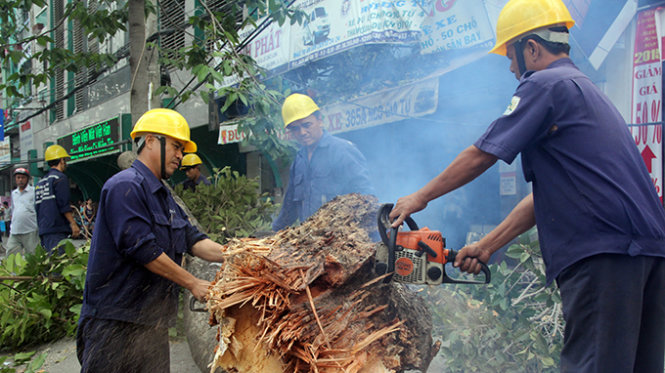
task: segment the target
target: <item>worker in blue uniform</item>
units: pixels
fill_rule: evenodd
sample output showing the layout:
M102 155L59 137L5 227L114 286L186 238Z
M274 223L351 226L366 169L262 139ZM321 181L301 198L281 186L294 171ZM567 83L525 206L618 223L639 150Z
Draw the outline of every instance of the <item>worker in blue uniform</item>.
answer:
M222 247L192 226L183 210L178 206L162 180L168 179L179 166L184 152L196 152L196 144L190 140L190 129L184 117L171 109L153 109L141 116L131 132L138 154L131 167L116 174L105 183L101 191L96 224L91 243L83 300L77 335L77 353L83 372L169 372L169 355L168 328L174 325L180 286L188 289L195 298L202 301L206 298L210 282L196 277L180 266L183 256L187 252L209 261L222 262Z
M353 143L330 134L325 130L320 109L309 96L297 93L286 97L282 107L282 115L287 132L296 139L301 146L290 169L289 182L280 213L273 223L272 228L275 232L291 225L297 221L302 222L317 211L323 204L337 196L350 193L374 194L374 190L370 181L365 158Z
M41 178L35 188L35 208L41 244L47 252L51 253L58 243L70 235L75 238L79 236L80 229L73 216L70 201L70 189L68 177L64 173L67 166L67 160L70 156L61 145L51 145L45 151L45 160L50 168L46 174Z
M211 185L211 183L205 176L201 174L200 165L202 165L202 161L200 157L196 154L190 153L192 154L186 154L183 158L181 166L181 170L185 171L186 179L182 183L184 191L189 189L195 192L197 184Z
M548 284L555 280L560 290L565 327L560 366L562 372L662 372L665 347L665 213L640 154L621 115L610 101L569 59L568 31L575 23L561 0L509 0L500 14L497 24L497 42L492 52L507 56L511 62L510 69L520 81L507 109L472 146L466 149L439 175L415 193L399 199L390 215L396 228L409 215L426 207L428 202L457 188L476 178L499 159L510 164L520 152L525 179L532 183L533 189L493 231L476 243L461 249L454 264L464 271L478 273L482 262L487 262L492 254L535 224L538 229L540 245L545 263Z

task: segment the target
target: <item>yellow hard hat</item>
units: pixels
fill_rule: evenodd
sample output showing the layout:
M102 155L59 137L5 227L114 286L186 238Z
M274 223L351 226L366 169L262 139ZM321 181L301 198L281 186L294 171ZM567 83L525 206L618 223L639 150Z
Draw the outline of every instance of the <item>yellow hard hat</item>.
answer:
M58 145L50 145L45 151L45 161L57 160L58 159L65 158L69 158L70 156L62 146Z
M132 140L138 135L146 133L160 134L168 136L181 141L185 142L184 151L188 153L196 152L197 148L196 143L190 140L190 129L188 123L182 115L171 109L159 108L150 110L145 113L139 118L130 134Z
M518 37L527 34L528 32L548 26L561 25L565 24L568 29L572 28L575 22L572 18L567 8L561 0L510 0L503 8L497 21L496 32L496 43L494 47L490 52L505 56L507 52L506 48L509 43Z
M181 164L181 170L183 170L203 163L201 159L198 155L191 153L190 154L186 154L183 158Z
M287 97L284 102L282 108L282 115L285 126L286 127L293 122L307 117L316 111L320 110L316 103L307 95L295 93Z

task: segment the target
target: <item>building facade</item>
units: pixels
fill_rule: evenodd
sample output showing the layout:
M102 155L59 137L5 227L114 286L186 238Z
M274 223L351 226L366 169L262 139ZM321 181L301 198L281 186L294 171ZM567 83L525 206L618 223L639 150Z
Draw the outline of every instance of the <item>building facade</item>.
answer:
M494 40L495 21L506 0L425 1L413 0L321 0L296 2L292 5L308 16L302 24L270 25L254 33L246 52L275 77L281 77L288 89L312 94L322 107L328 131L354 142L367 158L379 201L391 202L417 189L443 169L457 154L482 134L489 123L504 111L517 84L504 57L486 54ZM12 186L11 167L26 163L37 177L44 172L43 153L48 144L63 143L73 155L68 172L74 199L97 198L103 182L120 169L118 156L129 149L129 133L136 118L131 115L132 72L129 66L129 32L120 32L102 43L83 34L79 26L67 21L51 35L55 44L77 51L103 51L117 55L118 63L102 72L86 69L73 73L61 70L46 84L31 88L28 101L2 103L10 114L4 126L9 156L0 160L0 195L8 196ZM642 152L654 152L649 160L656 188L662 188L663 151L658 134L662 132L662 76L660 12L655 10L664 1L600 0L565 0L577 24L571 31L572 59L612 100L633 129ZM417 219L444 232L456 248L493 227L530 188L523 181L519 165L498 164L478 180L436 202ZM262 189L278 197L287 185L288 168L278 166L258 150L243 145L240 135L225 123L210 123L210 106L199 99L191 99L176 107L189 121L193 140L198 143L206 174L228 165L246 175L261 178ZM226 1L160 0L156 16L146 24L146 38L168 48L180 48L191 44L199 31L187 24L187 17L209 7L224 7ZM51 29L62 20L67 0L50 0L48 5L25 14L26 29L35 32ZM191 79L191 73L153 62L150 72L159 75L161 82L179 90ZM40 69L40 62L27 60L14 68ZM23 46L35 50L42 47L34 43ZM87 6L94 11L97 2L90 0ZM180 173L174 175L174 183L183 178ZM643 117L645 105L649 105L648 115ZM645 58L635 61L636 52Z

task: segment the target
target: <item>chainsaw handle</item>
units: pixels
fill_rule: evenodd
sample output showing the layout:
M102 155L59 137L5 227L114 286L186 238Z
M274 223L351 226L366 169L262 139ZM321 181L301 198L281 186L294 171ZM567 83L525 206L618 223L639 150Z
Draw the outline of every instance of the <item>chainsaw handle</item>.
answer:
M392 228L392 221L390 221L389 215L393 208L394 204L390 203L385 204L381 205L377 217L378 229L383 241L387 244L387 237L384 233L389 229L393 230L397 233L398 228ZM404 223L406 223L410 230L414 231L419 230L417 223L409 216L405 218Z
M486 284L490 283L491 277L491 272L489 268L486 264L479 260L481 266L481 270L485 276L485 281L483 282L478 281L462 280L457 280L450 278L447 274L445 270L445 266L444 265L443 283L469 284ZM446 261L452 263L454 262L458 252L449 249L449 253L446 257Z
M193 296L190 298L189 307L190 311L195 312L207 312L208 310L204 307L196 307L195 303L199 301Z
M397 236L398 228L392 227L392 223L389 218L389 213L391 212L394 205L390 203L386 203L381 206L378 213L377 218L378 231L384 244L389 245L392 238ZM420 229L417 224L409 215L404 221L412 232ZM389 230L391 231L391 238L388 237L386 232Z
M383 243L388 247L388 261L386 273L393 273L395 269L395 261L396 241L399 227L392 227L392 223L389 218L389 215L394 205L390 203L388 203L381 206L377 215L377 220L378 230ZM412 231L418 230L419 228L415 221L411 217L407 217L404 221ZM386 283L392 280L392 274L384 279ZM387 233L388 229L391 232L389 237Z

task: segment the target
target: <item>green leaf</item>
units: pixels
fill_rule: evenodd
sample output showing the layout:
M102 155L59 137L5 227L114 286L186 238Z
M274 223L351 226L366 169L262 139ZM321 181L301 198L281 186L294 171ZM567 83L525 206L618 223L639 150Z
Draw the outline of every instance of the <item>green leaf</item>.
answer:
M42 353L29 363L26 369L25 373L31 373L38 372L39 368L41 368L43 365L46 359L47 355L47 353Z
M17 364L21 364L29 360L35 355L36 351L27 351L29 352L25 352L17 353L13 355L13 359Z
M208 74L210 70L210 67L206 65L201 64L196 66L192 69L192 73L196 76L199 82L204 81Z
M202 91L201 90L200 95L203 100L203 101L208 102L209 100L209 96L208 91Z
M52 316L52 311L49 309L43 308L45 309L40 309L39 312L41 314L47 319L50 319Z
M69 309L69 311L78 315L80 315L81 310L82 306L82 304L78 304L71 306Z

